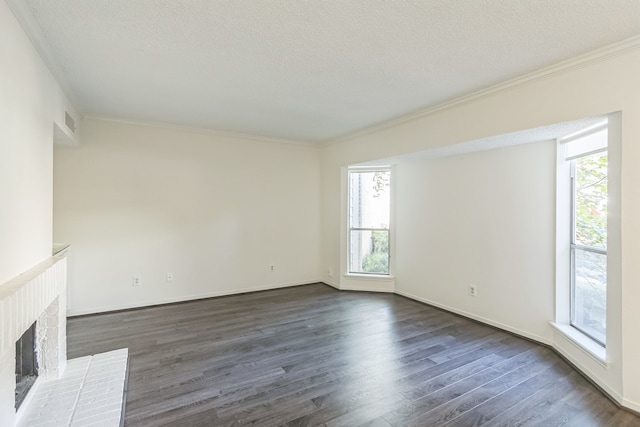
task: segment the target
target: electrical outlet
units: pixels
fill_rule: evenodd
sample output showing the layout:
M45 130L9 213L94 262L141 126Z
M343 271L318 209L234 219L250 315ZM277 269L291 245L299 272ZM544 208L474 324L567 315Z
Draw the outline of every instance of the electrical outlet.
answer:
M328 275L328 277L333 277L333 274L332 267L328 267L327 273Z
M133 276L132 281L132 285L135 286L140 286L141 284L141 277L139 276Z
M275 272L276 267L274 266L276 265L272 264L270 266L270 272Z
M476 285L472 284L469 284L468 287L468 294L473 297L476 297L477 295L477 290Z
M172 282L174 279L173 273L169 272L166 275L166 281L168 282Z

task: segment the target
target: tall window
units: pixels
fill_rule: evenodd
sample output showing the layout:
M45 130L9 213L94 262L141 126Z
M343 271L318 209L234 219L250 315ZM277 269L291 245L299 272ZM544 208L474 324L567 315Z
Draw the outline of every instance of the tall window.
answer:
M349 207L348 264L348 273L377 274L388 275L390 255L389 248L390 200L390 186L391 172L389 168L379 168L375 169L349 169L348 176Z
M607 216L608 178L607 129L606 124L568 143L566 148L567 160L571 162L571 178L572 198L571 221L571 325L604 346L606 341L607 251Z

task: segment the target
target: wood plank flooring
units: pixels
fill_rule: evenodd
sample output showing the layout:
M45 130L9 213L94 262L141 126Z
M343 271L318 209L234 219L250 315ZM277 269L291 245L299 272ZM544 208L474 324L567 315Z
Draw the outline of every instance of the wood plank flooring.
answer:
M640 419L616 406L549 349L495 329L398 296L386 294L340 292L320 284L70 319L68 323L68 354L70 358L127 347L131 355L125 426L231 426L248 425L301 427L306 426L364 426L375 427L402 426L640 426Z

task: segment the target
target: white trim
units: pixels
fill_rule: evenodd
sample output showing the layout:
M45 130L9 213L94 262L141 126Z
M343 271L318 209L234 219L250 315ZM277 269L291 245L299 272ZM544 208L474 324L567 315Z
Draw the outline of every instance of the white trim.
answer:
M435 307L437 307L453 313L461 315L468 318L473 319L488 325L493 326L506 331L511 332L517 335L528 338L543 344L551 346L553 341L551 339L527 332L487 318L480 316L442 304L402 291L396 289L394 293Z
M364 129L335 138L329 139L319 143L323 146L329 146L345 142L398 126L403 123L423 118L468 102L494 94L513 87L522 86L540 80L552 77L594 64L632 51L640 49L640 36L635 36L590 52L506 81L487 88L436 105L406 116L368 127Z
M392 294L395 293L393 287L389 288L381 288L383 287L375 288L359 286L341 286L339 290L342 291L350 291L367 292L388 293Z
M606 353L606 349L575 328L567 324L553 322L549 322L551 326L577 348L596 362L605 368L608 368L609 364Z
M212 130L206 130L212 134L230 136L265 141L315 146L321 147L337 144L399 125L403 123L431 115L443 110L513 87L524 85L542 79L564 73L615 57L640 48L640 36L635 36L558 63L466 95L443 102L423 110L337 137L318 141L277 139L259 135L250 135ZM56 79L67 97L73 104L77 104L58 64L51 52L50 47L25 2L18 0L7 0L6 2L21 25L45 64ZM96 115L87 115L84 117L107 119ZM82 111L77 112L82 116Z
M337 290L340 290L340 285L333 282L327 281L328 280L323 280L321 283L325 284Z
M263 136L247 134L237 132L225 131L199 127L141 120L134 120L115 117L92 114L89 113L84 116L84 119L145 127L150 127L211 136L266 142L282 144L297 145L318 149L319 145L316 142Z
M77 310L71 309L67 310L67 316L75 316L130 309L137 308L141 308L173 303L189 301L231 295L236 295L253 292L269 290L313 284L323 282L319 279L311 279L303 281L269 285L231 290L220 291L179 297L167 298L130 304L123 304L90 308Z
M565 161L570 161L578 159L583 157L587 157L592 155L601 153L606 152L608 151L608 147L602 147L604 148L593 149L595 150L585 152L571 156L569 156L565 157Z
M360 165L362 166L355 164L357 165L350 165L347 167L349 172L351 171L364 172L375 172L379 171L388 170L390 173L392 170L392 165L387 164L381 165Z
M623 401L622 395L621 395L604 382L600 380L598 375L593 372L587 367L583 364L579 363L575 358L560 345L555 344L551 346L565 358L571 362L577 370L581 372L600 387L604 391L617 403L624 406Z
M586 128L565 136L557 139L557 142L561 144L565 144L573 141L579 139L583 138L606 129L608 129L608 118L604 118L602 122L598 123Z
M620 404L624 407L634 411L640 413L640 403L629 400L630 399L623 398Z
M599 379L600 378L584 365L580 363L560 345L552 340L525 331L479 316L442 304L402 291L396 289L395 294L436 307L461 315L468 318L476 320L485 324L497 327L501 329L533 340L540 343L550 346L573 364L575 368L591 379L614 400L621 405L632 410L640 412L640 404L627 399L623 399L621 395ZM570 338L566 340L575 344ZM553 325L555 330L559 330ZM563 337L567 335L562 334Z
M26 1L20 0L6 0L7 4L13 13L14 16L21 26L25 34L29 39L42 61L44 65L54 78L67 98L74 106L78 105L77 100L73 95L75 93L70 89L71 87L56 58L40 27L37 23ZM77 111L78 115L82 116L81 111Z
M346 245L344 246L345 264L344 275L348 278L364 278L373 277L393 280L393 275L395 264L392 256L395 251L394 236L395 230L394 226L395 214L395 188L394 184L395 178L395 170L392 165L374 166L366 166L348 165L344 177L344 182L341 181L341 185L345 187L346 196L344 210L344 216L346 227L340 227L346 229L345 234ZM387 229L379 228L380 231L387 231L388 245L388 273L384 274L374 273L370 274L359 272L350 272L351 262L350 256L351 250L351 239L352 233L357 227L352 228L350 215L351 209L351 173L370 173L372 172L385 172L389 174L389 223ZM360 199L360 205L362 204Z
M347 279L360 280L383 281L392 281L396 278L392 275L372 274L349 273L345 273L344 276Z

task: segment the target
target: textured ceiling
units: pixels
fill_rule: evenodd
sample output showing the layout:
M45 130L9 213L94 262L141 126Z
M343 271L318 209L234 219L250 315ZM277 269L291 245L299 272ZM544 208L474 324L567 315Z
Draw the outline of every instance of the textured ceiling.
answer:
M27 4L22 8L36 24L46 50L80 110L86 114L199 127L223 131L308 141L320 141L334 138L435 105L595 49L640 34L640 0L357 0L121 0L99 1L75 0L8 0Z

